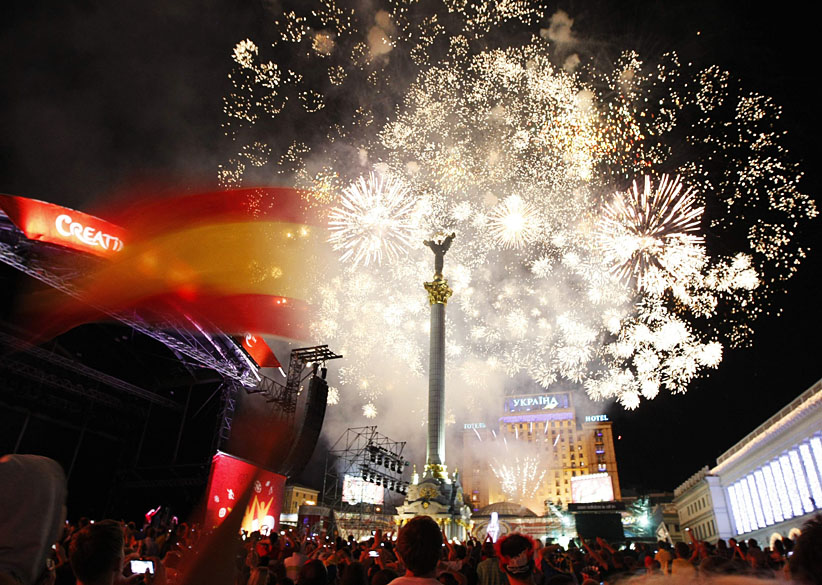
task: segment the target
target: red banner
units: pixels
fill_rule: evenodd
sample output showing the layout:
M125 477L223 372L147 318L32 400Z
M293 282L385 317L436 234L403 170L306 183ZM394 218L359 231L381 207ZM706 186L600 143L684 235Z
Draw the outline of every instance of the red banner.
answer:
M29 239L55 244L104 257L111 258L123 249L125 238L123 229L99 218L74 210L32 199L6 195L0 195L0 208Z
M259 367L266 367L278 368L282 365L278 360L273 352L262 337L248 333L243 337L234 338L249 355Z
M231 510L245 489L251 488L251 497L240 528L248 532L263 530L275 531L279 529L279 519L282 509L286 477L266 470L225 453L218 452L213 458L210 472L205 522L205 529L212 529L221 523Z

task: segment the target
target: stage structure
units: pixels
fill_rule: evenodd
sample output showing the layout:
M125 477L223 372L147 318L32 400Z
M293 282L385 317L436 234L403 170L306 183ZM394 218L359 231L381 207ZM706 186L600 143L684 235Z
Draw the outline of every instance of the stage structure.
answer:
M329 525L333 524L341 535L353 534L357 539L369 536L376 527L388 530L395 530L393 517L389 515L392 507L390 502L392 494L406 495L410 484L402 478L408 464L402 454L406 443L395 441L377 431L377 426L348 428L333 445L327 454L322 498L322 502Z
M1 371L14 372L14 379L4 380L2 387L28 389L26 396L33 394L26 381L73 396L77 405L52 394L43 394L57 410L108 409L105 419L113 424L121 417L127 418L137 428L130 431L139 439L113 483L128 489L199 486L205 483L212 454L227 446L240 394L262 395L269 404L272 420L292 426L294 440L280 446L281 452L272 454L275 465L265 466L284 475L295 475L307 461L319 435L327 404L326 361L341 358L323 345L292 350L284 385L264 375L254 357L232 336L182 313L152 314L149 320L137 310L114 312L96 306L104 314L132 332L115 338L118 347L134 346L146 339L162 344L176 359L176 365L186 375L170 377L159 387L143 387L97 369L62 353L28 343L21 332L5 329L6 323L0 323ZM82 300L77 282L130 244L124 229L89 214L32 199L0 195L0 262L68 296ZM186 434L216 395L221 399L209 458L185 459ZM150 419L159 419L171 435L170 461L161 463L147 454ZM67 467L70 476L86 433L99 434L114 442L116 435L99 433L89 421L91 417L85 414L80 424L74 423L80 437ZM92 242L64 229L68 217L80 222L96 236ZM32 411L12 405L25 418L15 444L19 446L26 438ZM304 415L297 421L297 398L306 386ZM194 386L213 383L215 390L208 395L198 396ZM173 400L167 390L182 389ZM139 464L145 459L153 459L150 466ZM50 418L66 426L57 416Z
M423 242L435 255L435 270L433 282L424 282L424 287L427 292L430 306L429 384L428 401L428 426L426 463L422 480L415 474L404 503L398 510L401 523L417 515L428 515L434 518L443 528L448 537L464 540L470 527L470 508L463 502L463 493L457 470L452 474L448 474L445 455L445 311L448 300L453 293L443 275L444 257L455 237L454 233L437 240Z

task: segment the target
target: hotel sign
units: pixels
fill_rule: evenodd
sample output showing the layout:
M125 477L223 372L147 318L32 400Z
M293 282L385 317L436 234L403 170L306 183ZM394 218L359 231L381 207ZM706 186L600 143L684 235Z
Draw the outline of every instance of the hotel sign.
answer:
M566 409L570 407L569 394L543 394L541 395L535 395L519 396L506 398L504 408L505 412L518 412L539 411L559 409Z
M585 416L585 422L608 422L609 420L607 415L603 414L599 415L591 415Z
M482 429L486 428L486 424L481 422L477 423L465 423L464 426L464 430L478 429Z

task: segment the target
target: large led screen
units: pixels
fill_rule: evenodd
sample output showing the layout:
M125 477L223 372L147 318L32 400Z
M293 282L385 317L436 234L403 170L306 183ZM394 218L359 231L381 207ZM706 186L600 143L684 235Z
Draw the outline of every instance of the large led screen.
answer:
M343 486L343 501L350 504L365 503L381 505L384 503L384 491L382 487L365 481L359 477L345 475Z
M571 494L573 503L584 503L614 501L614 496L613 488L611 477L606 473L599 473L597 474L584 475L571 478Z

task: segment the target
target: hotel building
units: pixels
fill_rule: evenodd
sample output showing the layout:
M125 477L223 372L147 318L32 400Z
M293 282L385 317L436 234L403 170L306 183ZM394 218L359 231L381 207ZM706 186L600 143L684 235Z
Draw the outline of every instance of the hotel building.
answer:
M495 458L498 462L513 461L520 453L537 458L532 477L544 473L533 494L516 503L531 507L539 515L545 514L551 505L563 508L573 501L572 479L583 476L601 474L600 485L610 483L610 494L603 499L619 500L621 496L613 439L612 424L604 414L578 418L570 392L505 396L501 416L495 421L469 422L463 423L461 481L473 512L494 503L510 500L491 467Z

